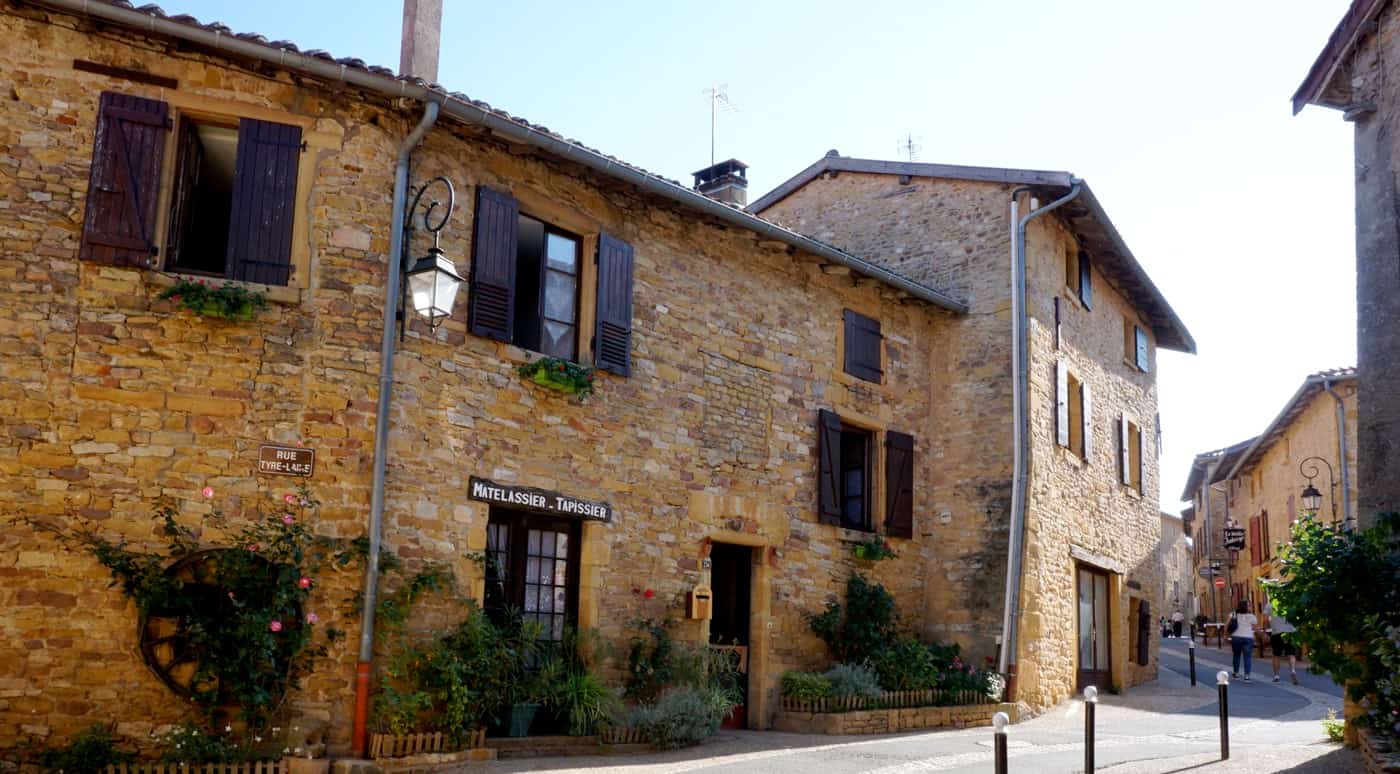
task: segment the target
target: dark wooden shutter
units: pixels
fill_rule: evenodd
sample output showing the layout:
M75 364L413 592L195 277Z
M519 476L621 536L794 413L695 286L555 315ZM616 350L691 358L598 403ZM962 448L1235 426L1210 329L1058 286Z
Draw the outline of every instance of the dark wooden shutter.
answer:
M1261 560L1260 539L1260 530L1259 519L1257 516L1251 518L1249 522L1249 534L1251 565L1259 565Z
M878 383L882 382L882 336L880 322L850 310L844 310L844 371L848 374L867 381Z
M1092 308L1092 266L1090 256L1082 250L1079 254L1079 296L1086 309Z
M595 345L594 360L597 368L624 376L630 375L634 251L630 245L603 232L599 239Z
M1119 437L1120 465L1120 479L1123 484L1128 485L1132 484L1130 453L1129 423L1124 415L1120 415L1118 433Z
M165 134L169 127L168 105L164 102L104 91L100 99L81 244L79 255L82 260L115 265L149 267L155 264L154 228Z
M1056 366L1055 392L1056 410L1056 434L1057 442L1060 446L1068 447L1070 442L1069 413L1068 376L1067 366L1064 361L1057 361Z
M469 288L469 328L472 334L505 342L512 342L514 329L515 289L519 203L509 195L478 185Z
M181 120L176 143L176 171L169 215L169 228L165 244L166 259L164 264L167 271L178 269L183 253L186 234L185 224L194 188L201 175L203 158L196 123Z
M893 431L886 431L885 483L886 487L886 530L888 535L894 537L909 538L913 537L913 515L914 439L912 435Z
M1272 556L1270 535L1269 534L1269 523L1267 511L1263 511L1260 516L1261 532L1261 554L1263 560L1268 560Z
M1080 387L1081 397L1081 428L1083 447L1083 458L1086 463L1092 461L1093 447L1092 440L1093 434L1092 429L1093 425L1092 418L1092 399L1090 386L1086 383L1081 383Z
M820 408L818 416L818 511L819 519L822 523L840 525L842 512L839 481L840 469L841 424L838 416L833 412Z
M245 118L240 120L226 262L226 275L229 279L273 285L288 285L291 272L291 249L298 167L302 145L301 127Z
M1140 371L1147 372L1149 369L1148 339L1145 330L1138 326L1134 326L1135 340L1135 354L1136 364Z

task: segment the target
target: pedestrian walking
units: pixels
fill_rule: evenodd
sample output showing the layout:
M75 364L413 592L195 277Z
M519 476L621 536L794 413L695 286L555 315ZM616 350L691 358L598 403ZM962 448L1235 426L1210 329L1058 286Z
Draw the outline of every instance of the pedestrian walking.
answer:
M1272 602L1267 602L1263 611L1269 622L1273 677L1273 682L1280 682L1280 667L1282 658L1287 657L1292 684L1299 684L1296 668L1298 649L1294 639L1296 628L1284 617L1275 613L1272 608Z
M1180 639L1182 633L1185 617L1180 608L1177 608L1171 617L1172 625L1173 637Z
M1254 631L1258 624L1256 617L1250 612L1247 601L1240 601L1227 626L1227 632L1230 636L1233 660L1233 678L1240 679L1241 658L1243 657L1244 670L1243 681L1251 682L1252 656L1255 641Z

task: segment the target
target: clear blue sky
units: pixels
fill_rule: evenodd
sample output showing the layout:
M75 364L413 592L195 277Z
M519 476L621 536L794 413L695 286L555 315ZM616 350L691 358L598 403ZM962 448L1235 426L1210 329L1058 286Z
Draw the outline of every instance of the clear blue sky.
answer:
M664 176L684 181L709 159L709 111L702 89L723 82L740 111L720 116L718 154L749 162L752 199L834 148L846 155L896 159L898 139L911 132L922 146L920 161L1068 170L1088 180L1125 239L1194 334L1200 355L1163 354L1158 363L1166 450L1162 462L1162 505L1173 512L1193 453L1239 441L1263 430L1308 372L1355 363L1355 324L1351 126L1331 111L1312 108L1293 118L1287 101L1348 4L1345 0L1181 0L1170 4L1113 0L958 2L950 0L657 3L446 0L440 82ZM396 0L164 0L164 9L396 68L401 6Z

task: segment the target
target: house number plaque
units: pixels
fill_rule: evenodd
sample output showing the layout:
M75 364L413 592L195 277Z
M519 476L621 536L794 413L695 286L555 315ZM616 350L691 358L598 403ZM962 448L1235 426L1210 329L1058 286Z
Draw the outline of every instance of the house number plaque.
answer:
M264 444L259 447L258 472L262 474L310 477L314 469L315 451L312 449Z
M472 476L469 483L469 495L470 499L592 521L610 522L612 515L611 505L603 502L586 500L547 490L503 484Z

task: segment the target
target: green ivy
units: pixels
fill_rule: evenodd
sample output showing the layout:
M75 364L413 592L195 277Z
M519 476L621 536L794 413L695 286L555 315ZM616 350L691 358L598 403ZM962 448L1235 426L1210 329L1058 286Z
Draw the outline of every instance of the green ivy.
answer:
M267 303L265 294L237 284L225 283L216 287L203 280L182 279L160 293L159 299L170 300L199 315L213 318L244 321L251 319L256 312L265 308Z
M809 626L829 647L837 662L856 663L865 661L898 639L897 616L893 597L881 584L869 582L861 573L855 573L848 579L845 609L840 603L832 600L821 614L808 616Z

